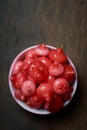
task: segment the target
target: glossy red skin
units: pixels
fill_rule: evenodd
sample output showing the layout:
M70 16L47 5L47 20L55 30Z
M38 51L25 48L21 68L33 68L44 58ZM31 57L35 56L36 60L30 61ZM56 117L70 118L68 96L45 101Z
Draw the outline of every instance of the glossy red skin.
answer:
M74 88L72 87L74 86L70 86L69 88L71 94L72 93Z
M46 102L50 102L54 93L53 90L52 86L47 83L43 83L39 85L36 91L37 95L44 98Z
M55 80L55 77L51 75L49 75L46 81L48 83L52 86Z
M14 93L14 96L18 99L22 101L26 101L27 100L26 96L19 90L17 88Z
M34 84L38 85L39 82L37 81L29 75L28 76L28 80L31 80Z
M46 66L41 62L38 60L34 60L34 61L30 63L28 71L29 75L37 81L41 81L45 80L48 76L48 70Z
M55 62L52 63L49 67L49 74L53 76L58 76L62 74L64 70L64 69L63 65L55 61Z
M69 86L69 90L65 93L61 95L64 101L70 100L71 98L71 94L73 91L73 86Z
M59 77L61 77L67 80L69 82L67 83L72 83L75 79L75 72L74 68L70 65L69 64L65 64L64 67L64 71L62 75Z
M55 93L54 97L53 97L51 102L50 102L48 110L53 113L60 111L63 107L63 101L61 96L60 95L56 95Z
M30 59L35 59L33 58L37 57L37 55L35 51L35 49L30 49L30 50L26 52L25 59L27 58Z
M49 111L50 103L51 102L45 102L43 105L43 107L44 109Z
M57 48L59 49L56 49L52 50L54 49L50 50L49 54L49 58L53 61L58 61L59 63L63 63L67 62L67 57L65 53L64 53L62 48Z
M34 60L31 58L27 58L25 59L24 60L24 64L27 65L28 68L29 64Z
M71 94L69 89L67 92L61 95L64 101L66 101L70 99L71 99Z
M21 87L21 89L22 93L26 96L31 96L35 93L36 89L36 85L30 80L25 80L27 81L24 81Z
M16 74L20 72L22 70L23 66L24 66L23 61L17 61L14 65L13 67L12 74Z
M39 109L42 105L44 101L44 99L40 97L35 93L32 97L28 98L27 102L26 102L28 106L36 109Z
M66 93L69 89L69 85L67 81L66 80L62 78L59 78L55 80L53 84L53 88L54 92L58 94L62 94Z
M21 87L23 83L26 79L26 76L21 72L17 73L16 75L12 75L11 78L12 84L13 82L13 87L17 89L21 89Z
M49 67L52 62L52 61L47 58L48 57L42 56L37 59L42 62L42 63L46 65L47 69Z
M49 52L49 50L44 43L40 45L35 48L35 51L37 55L42 56L47 56Z

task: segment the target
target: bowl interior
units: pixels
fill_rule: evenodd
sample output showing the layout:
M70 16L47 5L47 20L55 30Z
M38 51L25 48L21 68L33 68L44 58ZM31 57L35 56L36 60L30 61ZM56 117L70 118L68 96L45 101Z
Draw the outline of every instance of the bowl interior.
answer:
M9 76L9 80L8 78L9 82L9 87L12 95L15 100L21 107L30 112L37 114L46 115L46 114L50 114L52 113L48 111L43 109L35 109L30 107L26 105L27 104L21 101L16 98L15 99L14 92L15 88L14 88L10 79L10 77L12 73L13 67L15 63L16 62L24 57L25 53L29 50L34 48L38 45L30 47L19 53L12 63L11 68L10 66ZM76 73L76 78L73 84L73 88L74 88L73 92L71 94L71 99L67 101L64 103L64 107L69 104L69 103L73 97L76 91L77 85L77 72L75 67L73 63L69 57L68 58L68 59L70 63L74 68ZM57 49L55 47L47 45L48 48L53 49Z

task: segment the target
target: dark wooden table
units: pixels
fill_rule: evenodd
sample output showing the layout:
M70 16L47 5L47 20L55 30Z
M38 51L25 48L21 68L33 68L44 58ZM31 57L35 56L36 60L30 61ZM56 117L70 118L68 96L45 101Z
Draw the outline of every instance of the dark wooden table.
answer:
M87 128L87 0L0 0L0 130L86 130ZM60 47L61 43L65 51L69 56L75 64L78 72L78 88L75 96L69 106L60 113L55 114L47 116L43 116L35 115L26 111L19 106L14 100L9 90L8 81L8 75L10 66L13 60L18 53L24 49L30 46L35 45L44 41L46 44L55 46L56 47Z

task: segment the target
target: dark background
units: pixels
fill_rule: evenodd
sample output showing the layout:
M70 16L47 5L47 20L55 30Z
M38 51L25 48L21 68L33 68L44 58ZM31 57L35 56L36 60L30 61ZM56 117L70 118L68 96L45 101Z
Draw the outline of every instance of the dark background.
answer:
M0 130L86 130L87 128L87 0L0 0ZM45 41L46 44L55 46L56 47L60 47L61 43L65 51L69 56L72 60L76 66L78 73L78 88L75 96L69 106L65 108L62 112L53 115L45 116L35 115L26 111L19 106L13 99L9 90L8 81L8 75L11 63L18 53L24 49L30 46L37 44Z

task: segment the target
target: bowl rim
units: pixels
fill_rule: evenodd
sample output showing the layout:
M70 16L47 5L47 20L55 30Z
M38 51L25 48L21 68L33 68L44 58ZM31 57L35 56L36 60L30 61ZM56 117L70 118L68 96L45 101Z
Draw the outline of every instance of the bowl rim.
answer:
M14 88L10 79L11 73L12 75L12 70L15 63L16 62L29 50L34 48L38 46L39 45L36 45L29 47L21 51L14 59L10 67L8 79L9 87L11 94L16 102L17 102L18 105L21 106L21 107L29 112L36 114L42 115L53 114L47 110L43 109L36 109L32 108L27 105L26 104L26 103L21 101L17 99L14 95L15 88ZM75 66L71 59L67 56L68 59L70 64L72 65L75 71L76 75L75 74L76 78L73 84L74 88L72 93L71 94L71 99L67 101L64 103L64 107L63 108L67 106L71 101L74 96L77 89L78 78L77 77L77 71ZM46 45L46 47L48 47L50 49L56 49L58 48L50 45Z

